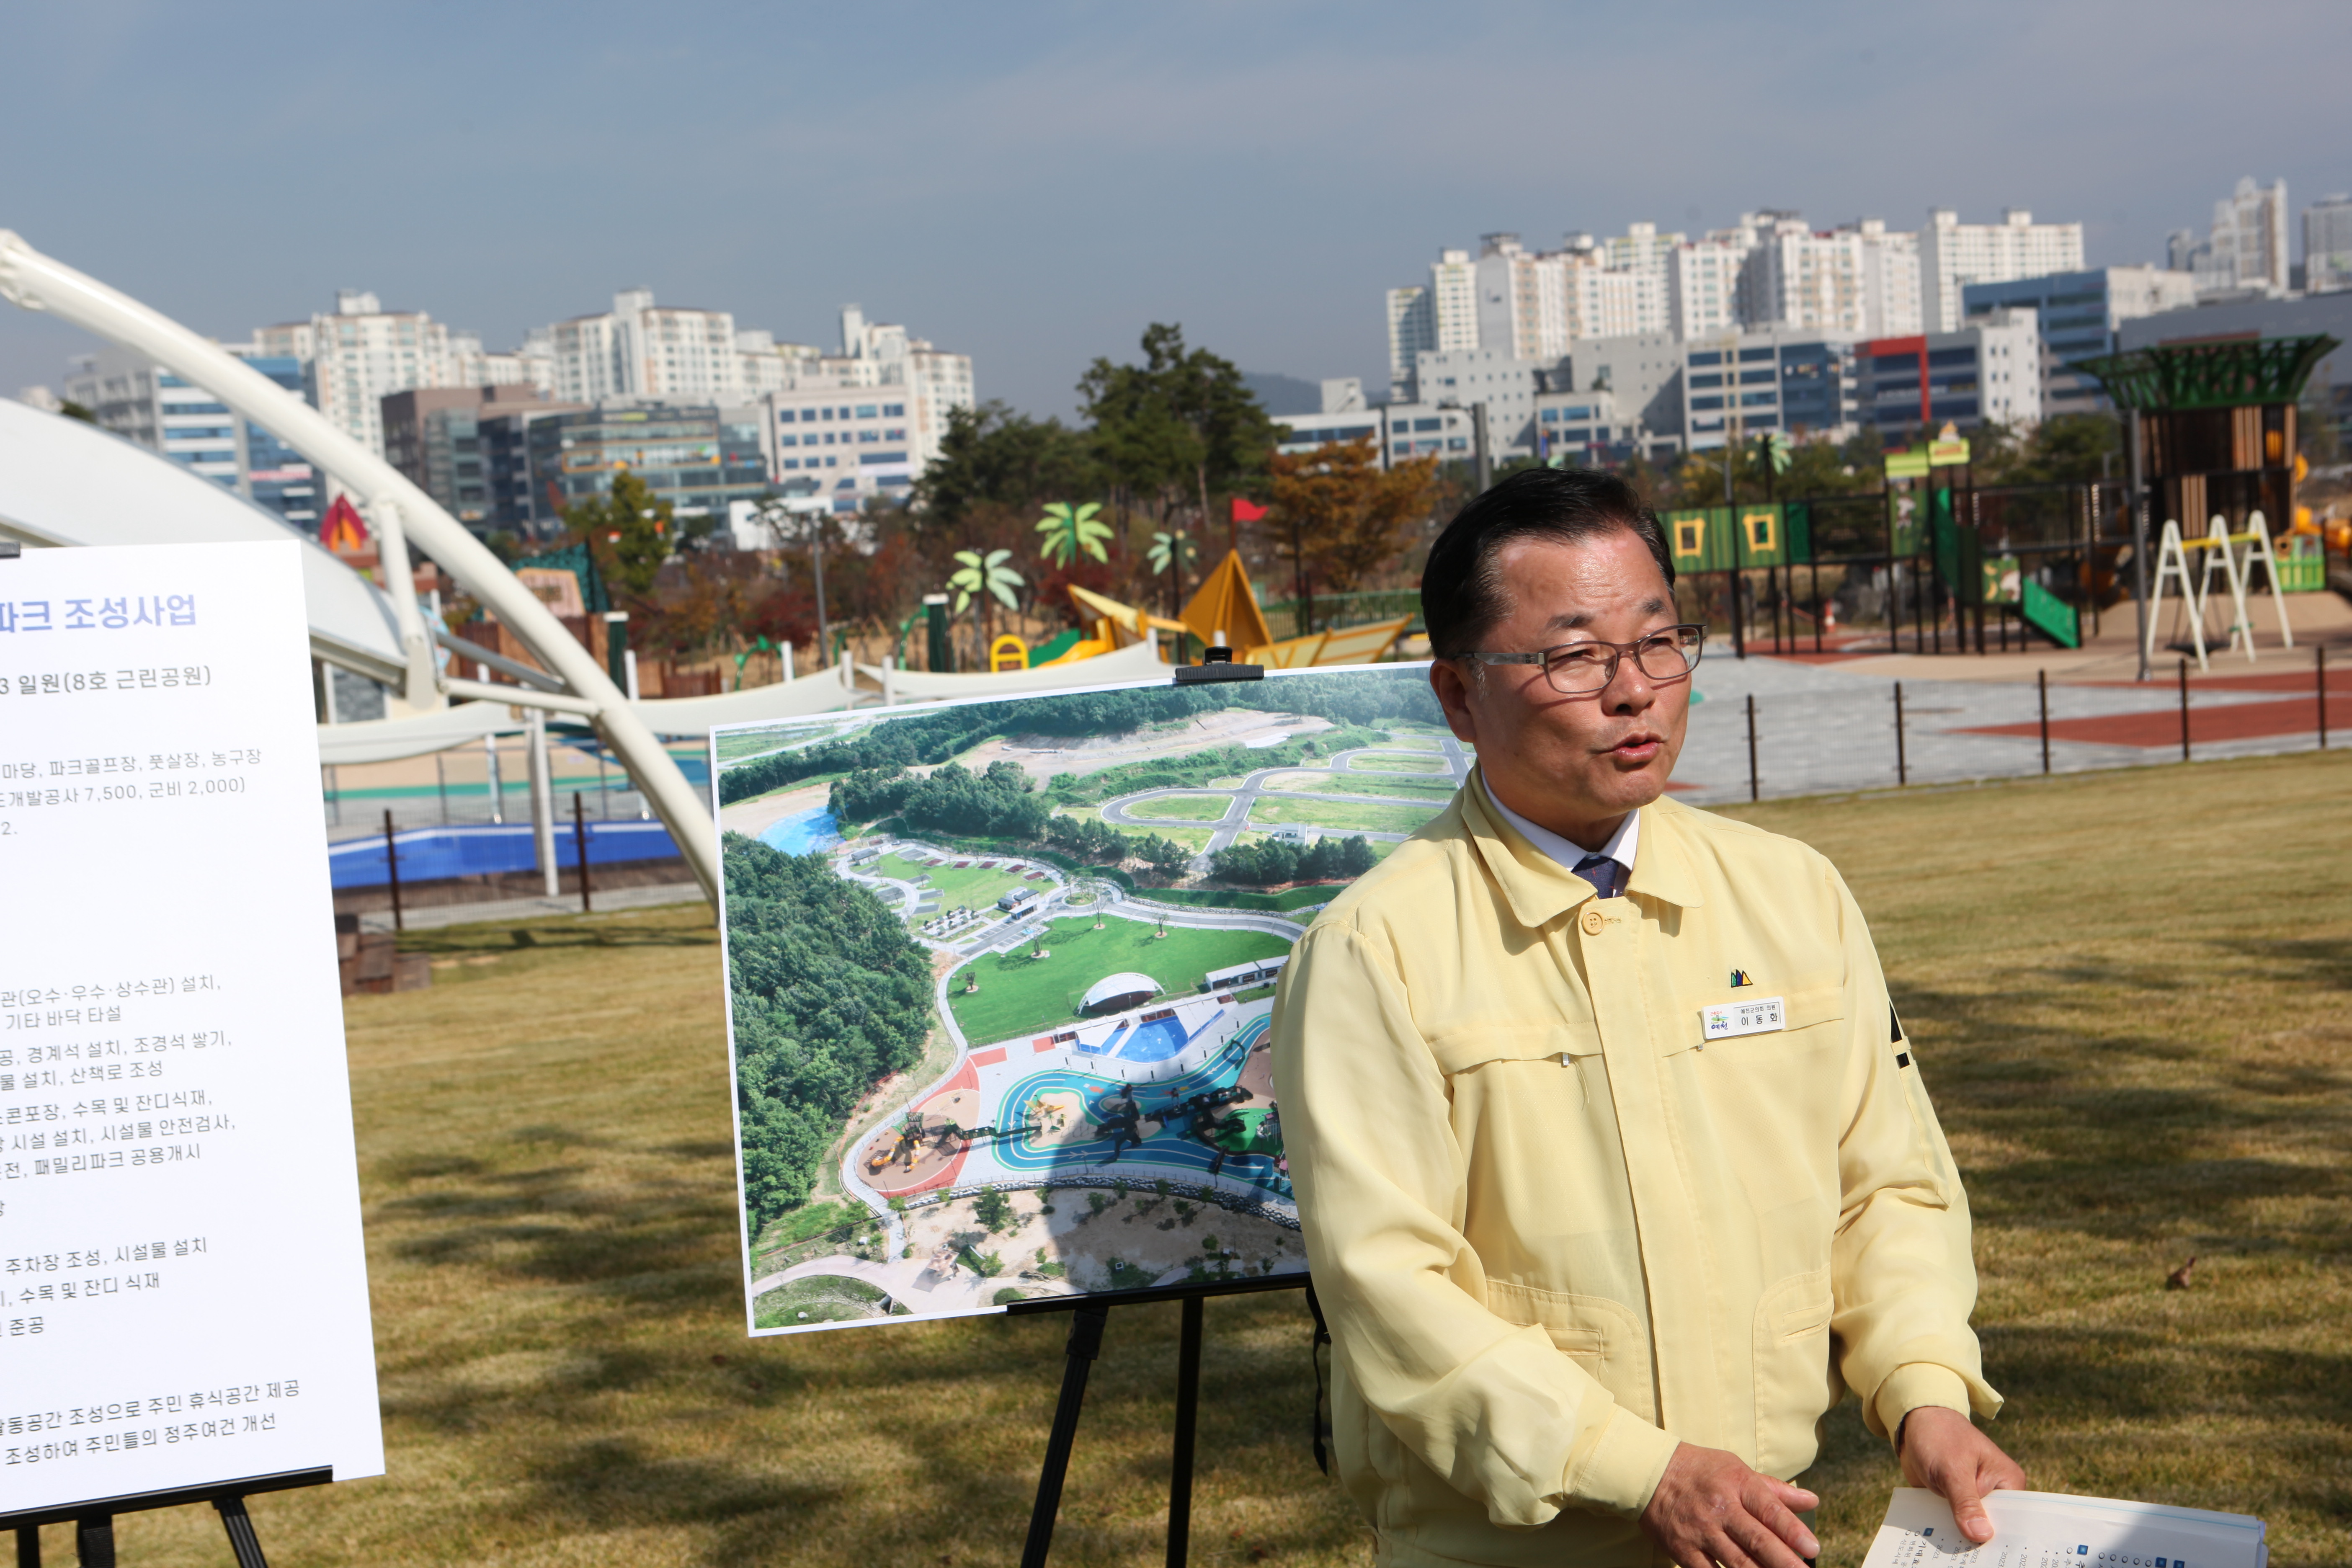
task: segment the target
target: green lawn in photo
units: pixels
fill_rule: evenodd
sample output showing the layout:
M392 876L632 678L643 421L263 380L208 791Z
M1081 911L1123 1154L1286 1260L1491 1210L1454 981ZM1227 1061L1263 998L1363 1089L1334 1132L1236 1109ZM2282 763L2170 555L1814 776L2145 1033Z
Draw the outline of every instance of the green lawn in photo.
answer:
M1225 816L1232 806L1232 796L1224 795L1181 795L1151 797L1128 803L1126 808L1135 816L1140 817L1214 823Z
M1412 757L1379 753L1367 755L1360 754L1349 759L1349 771L1393 773L1449 774L1449 769L1442 756Z
M1302 771L1280 774L1265 781L1262 788L1282 793L1427 798L1441 803L1450 799L1457 787L1449 776L1427 778L1402 774L1359 778L1324 772Z
M1098 932L1087 918L1053 920L1043 941L1051 956L1042 961L1030 959L1026 944L1011 953L989 953L957 970L948 983L948 1000L968 1041L975 1045L1028 1037L1075 1017L1077 999L1098 980L1128 970L1150 974L1167 993L1193 994L1206 972L1285 952L1289 943L1267 933L1243 930L1204 930L1170 924L1166 939L1156 939L1152 923L1111 916ZM961 990L974 969L980 976L980 992L967 995Z
M1196 851L1203 849L1218 830L1213 825L1202 826L1129 826L1119 830L1132 837L1155 835Z
M877 1307L886 1293L877 1287L849 1276L813 1275L801 1278L761 1295L754 1304L755 1323L761 1328L793 1326L802 1322L842 1321L877 1317Z
M1344 885L1316 884L1288 889L1275 894L1225 888L1155 889L1143 896L1157 901L1195 906L1274 911L1286 911L1329 901L1345 889Z
M1418 733L1407 731L1398 731L1392 734L1389 746L1396 749L1421 752L1437 752L1442 751L1442 743L1434 733Z
M982 869L971 855L942 856L943 864L931 868L921 859L897 853L885 856L872 869L878 876L916 883L928 877L930 887L938 890L941 908L967 907L984 908L992 905L1006 892L1020 886L1043 890L1046 884L1027 882L1023 874ZM960 859L975 861L962 870L956 869L954 862Z
M1433 799L1428 807L1361 802L1276 800L1259 799L1251 814L1253 826L1262 827L1295 824L1338 831L1413 832L1439 810L1443 803Z

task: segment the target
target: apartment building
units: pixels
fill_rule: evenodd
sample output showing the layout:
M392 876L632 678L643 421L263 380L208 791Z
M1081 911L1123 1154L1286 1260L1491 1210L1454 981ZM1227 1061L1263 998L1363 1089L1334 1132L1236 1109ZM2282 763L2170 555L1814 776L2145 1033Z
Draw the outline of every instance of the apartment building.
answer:
M2316 294L2352 288L2352 195L2331 195L2306 208L2303 215L2305 292Z
M2007 208L2000 224L1961 225L1955 209L1931 209L1928 225L1918 236L1921 279L1927 331L1940 333L1959 330L1965 315L1962 290L1969 283L1995 283L2084 269L2082 224L2035 224L2028 209Z

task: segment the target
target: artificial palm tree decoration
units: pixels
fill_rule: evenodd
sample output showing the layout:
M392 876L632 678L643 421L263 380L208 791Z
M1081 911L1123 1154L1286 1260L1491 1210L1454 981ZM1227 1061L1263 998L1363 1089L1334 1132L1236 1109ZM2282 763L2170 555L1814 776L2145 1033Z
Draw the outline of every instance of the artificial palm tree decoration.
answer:
M1040 549L1050 563L1067 568L1080 553L1089 554L1098 562L1108 562L1103 541L1111 537L1111 528L1097 520L1100 503L1088 502L1074 507L1071 503L1058 502L1045 506L1045 516L1034 526L1045 537Z
M989 598L992 596L1009 609L1017 608L1016 591L1025 584L1021 575L1005 564L1013 552L999 548L984 554L972 551L956 551L954 557L962 566L950 577L948 586L958 593L954 614L961 616L977 598L980 602L983 656L990 638Z
M1171 614L1174 616L1181 602L1183 569L1197 560L1198 549L1184 531L1155 531L1148 559L1154 574L1167 573L1171 574Z

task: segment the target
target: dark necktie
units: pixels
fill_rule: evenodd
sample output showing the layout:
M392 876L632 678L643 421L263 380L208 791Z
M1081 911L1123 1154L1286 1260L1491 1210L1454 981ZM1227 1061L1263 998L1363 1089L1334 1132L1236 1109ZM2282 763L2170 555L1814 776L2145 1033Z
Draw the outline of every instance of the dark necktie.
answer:
M1627 870L1620 862L1610 857L1588 853L1574 868L1575 872L1592 885L1600 897L1605 899L1622 896Z

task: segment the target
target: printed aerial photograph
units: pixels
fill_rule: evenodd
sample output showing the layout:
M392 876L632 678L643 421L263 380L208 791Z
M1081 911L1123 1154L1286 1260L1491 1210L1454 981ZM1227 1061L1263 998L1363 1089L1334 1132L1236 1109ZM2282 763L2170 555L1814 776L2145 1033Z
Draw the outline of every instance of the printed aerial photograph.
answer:
M1136 1290L1279 1274L1306 1267L1268 1062L1271 1004L1289 948L1315 913L1448 803L1474 758L1445 729L1421 664L1188 686L1156 683L723 729L713 737L724 851L725 933L749 1310L754 1332L992 1310L1028 1297Z

